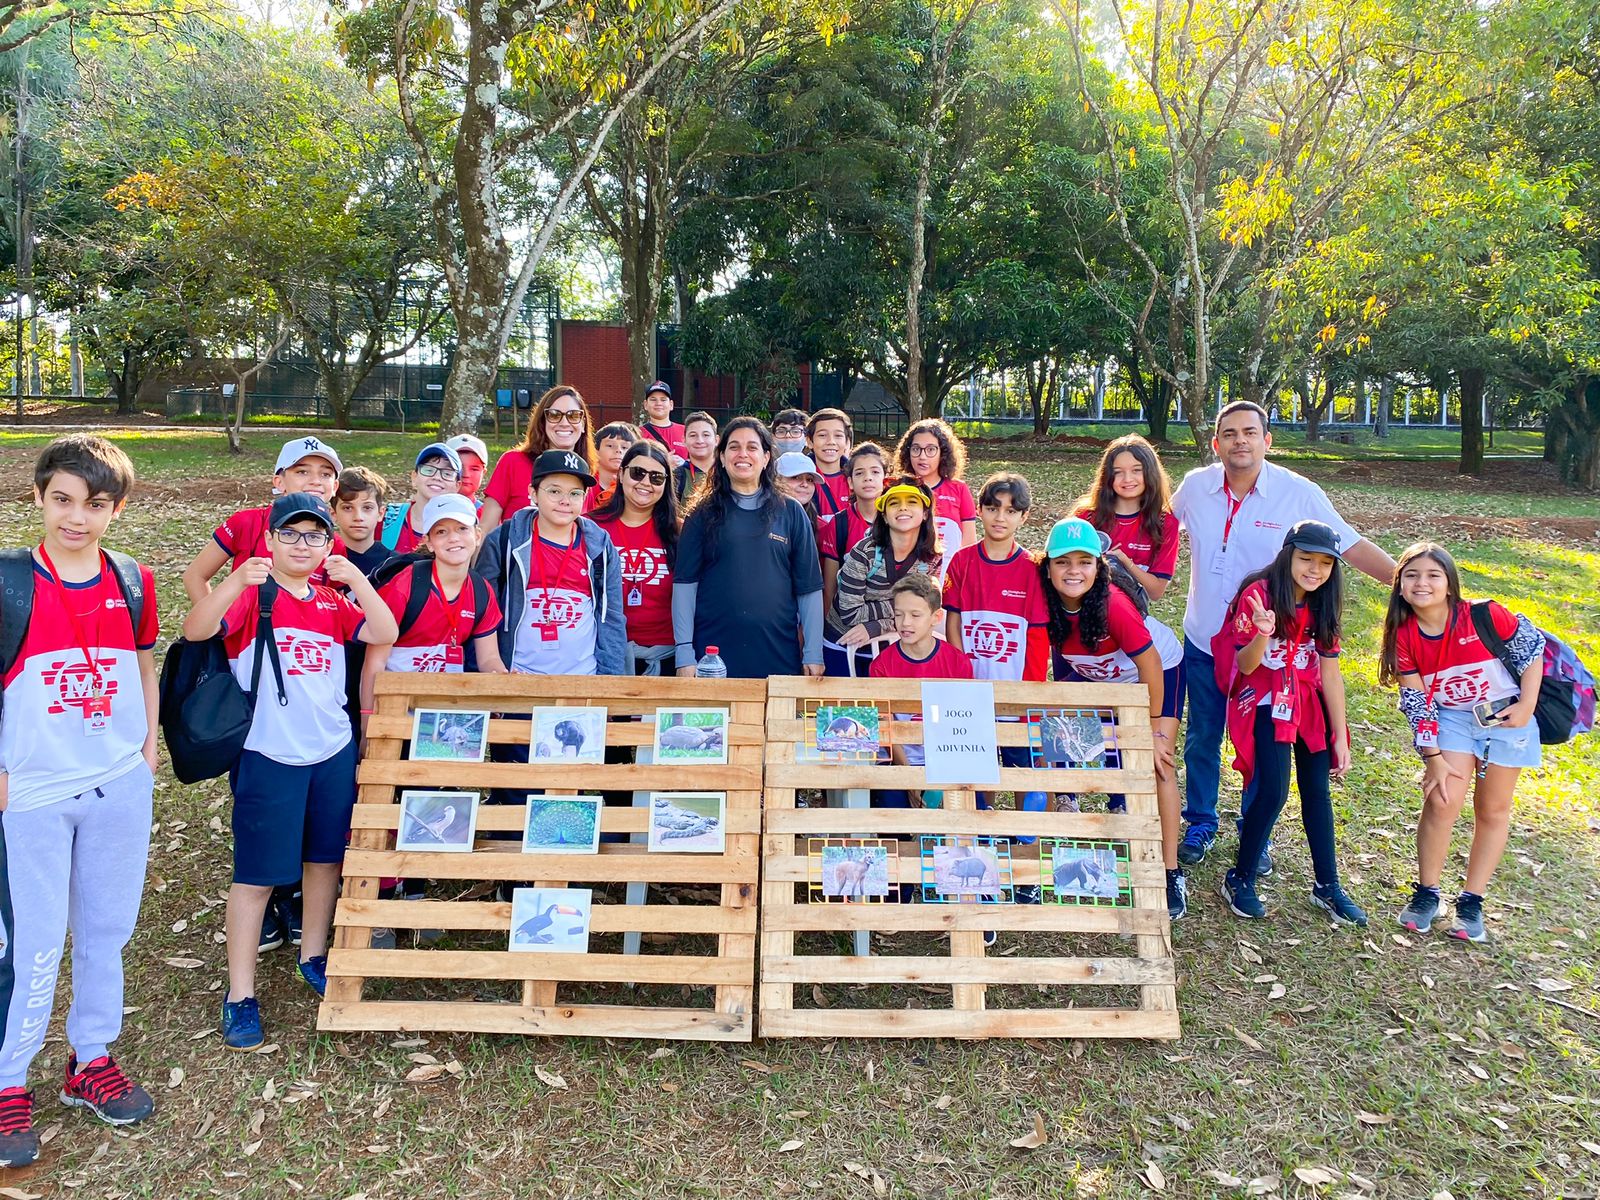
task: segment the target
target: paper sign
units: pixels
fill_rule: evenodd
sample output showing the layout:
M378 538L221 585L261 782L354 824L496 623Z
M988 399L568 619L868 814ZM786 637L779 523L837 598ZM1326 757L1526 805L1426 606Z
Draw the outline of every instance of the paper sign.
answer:
M987 682L927 682L922 685L926 782L932 786L964 787L997 786L1000 782L993 685Z

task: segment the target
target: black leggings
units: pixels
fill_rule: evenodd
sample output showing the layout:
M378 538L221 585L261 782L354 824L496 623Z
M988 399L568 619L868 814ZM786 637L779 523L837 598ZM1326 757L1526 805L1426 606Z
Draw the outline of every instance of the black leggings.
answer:
M1240 878L1254 879L1258 860L1288 799L1292 754L1301 802L1303 823L1313 863L1315 882L1321 887L1338 881L1329 777L1331 758L1330 750L1311 752L1302 739L1291 743L1276 741L1270 704L1258 707L1255 724L1255 770L1256 792L1242 819L1236 873Z

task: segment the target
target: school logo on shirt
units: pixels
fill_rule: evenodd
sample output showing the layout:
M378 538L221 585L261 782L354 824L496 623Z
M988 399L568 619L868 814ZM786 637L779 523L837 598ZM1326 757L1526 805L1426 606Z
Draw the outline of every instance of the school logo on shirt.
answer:
M576 628L582 618L583 610L589 598L573 592L562 592L534 593L530 592L528 600L528 612L534 626L547 625L563 628Z
M655 585L664 581L668 573L664 548L629 548L620 551L623 578L626 582L648 586Z
M997 661L1006 661L1019 652L1020 644L1013 629L1009 629L990 621L980 620L969 626L965 632L969 645L970 653L977 657Z
M1492 689L1492 683L1485 665L1448 668L1438 676L1437 693L1447 705L1454 707L1467 707L1488 697Z
M48 714L55 715L67 712L70 706L81 709L93 695L94 676L80 657L74 660L64 659L52 661L42 672L42 681L45 688L54 690L55 694L46 710ZM112 673L116 665L115 659L98 659L104 686L103 696L114 697L118 694L118 682Z
M332 639L306 637L291 631L274 631L280 657L284 662L285 675L320 675L329 674L332 668L330 652L333 645Z

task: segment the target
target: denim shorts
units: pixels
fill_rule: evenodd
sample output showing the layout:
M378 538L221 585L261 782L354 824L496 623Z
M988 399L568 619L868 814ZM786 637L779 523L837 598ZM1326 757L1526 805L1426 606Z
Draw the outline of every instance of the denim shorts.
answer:
M1538 768L1542 761L1542 750L1537 722L1532 720L1522 728L1480 725L1470 709L1440 707L1439 712L1439 750L1469 754L1494 766L1517 768Z

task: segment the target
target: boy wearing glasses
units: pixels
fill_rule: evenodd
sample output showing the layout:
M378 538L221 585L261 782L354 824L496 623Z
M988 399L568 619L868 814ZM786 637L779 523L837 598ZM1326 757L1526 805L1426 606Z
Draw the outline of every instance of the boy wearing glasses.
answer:
M233 796L234 872L226 909L228 987L223 997L221 1025L224 1043L229 1049L250 1050L265 1041L255 991L257 932L273 888L303 876L305 922L298 970L319 996L325 989L326 950L355 794L356 748L347 711L344 642L391 645L399 634L395 618L359 569L343 556L330 554L335 522L321 496L299 493L280 497L269 510L269 557L254 556L196 604L183 623L183 636L198 642L221 633L236 680L248 691L252 683L263 589L271 593L271 635L258 683L253 720L242 754L229 776ZM350 595L311 580L320 571Z
M398 554L410 554L422 547L426 538L421 519L427 503L437 496L456 493L462 473L462 463L458 453L446 444L437 442L427 445L417 456L411 476L412 497L409 502L387 505L380 542Z

